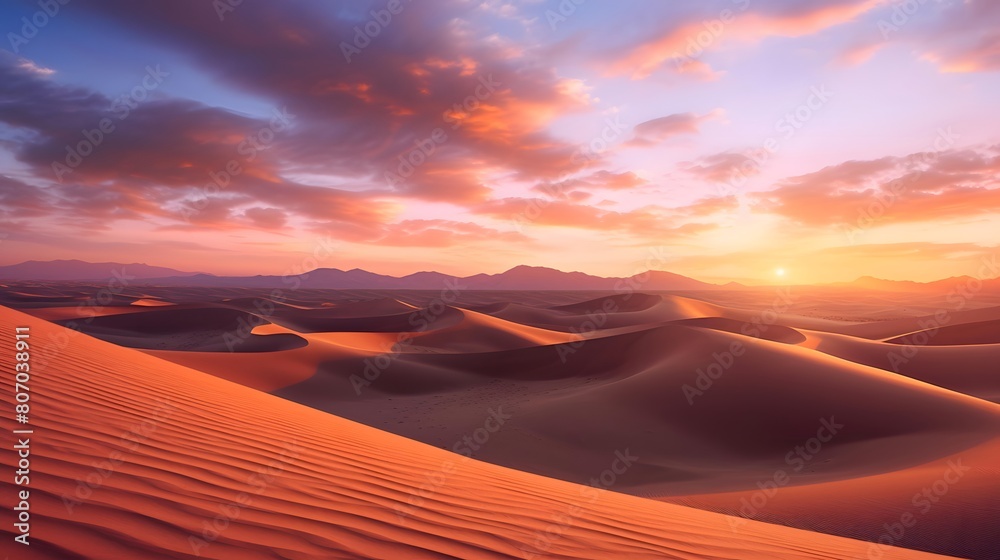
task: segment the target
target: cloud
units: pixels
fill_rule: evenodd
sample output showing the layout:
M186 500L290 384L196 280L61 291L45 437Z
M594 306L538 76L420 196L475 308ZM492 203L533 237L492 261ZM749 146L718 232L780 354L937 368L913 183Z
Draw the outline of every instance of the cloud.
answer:
M618 232L638 239L663 241L667 239L684 237L717 228L716 224L689 221L693 217L705 217L724 208L725 204L716 205L709 213L710 204L700 208L696 205L692 207L672 208L650 205L629 211L614 211L564 200L533 199L512 197L490 201L471 209L475 213L517 223L544 226L567 227L595 231Z
M988 256L996 250L976 243L944 243L922 242L903 242L903 243L869 244L833 247L822 250L824 254L869 259L908 259L930 261L936 261L958 259L971 259Z
M266 99L295 118L266 149L247 150L247 141L270 126L269 117L243 114L154 91L126 114L114 100L92 90L50 80L52 72L30 61L0 52L0 121L15 130L14 156L32 169L38 184L5 195L8 204L60 216L78 228L105 229L118 220L161 219L161 228L179 230L245 228L272 230L294 222L313 230L334 231L348 240L369 241L383 237L403 201L415 199L464 205L483 203L493 195L488 175L502 174L514 180L547 181L577 171L586 163L572 159L578 147L551 134L546 125L566 113L588 110L592 101L584 81L559 77L554 69L527 57L520 46L495 36L482 39L483 28L464 16L467 5L459 0L434 5L408 4L406 16L392 20L393 29L347 59L343 45L354 41L356 24L370 15L358 5L341 9L309 2L240 5L220 22L210 4L192 0L141 6L118 0L97 0L84 7L93 14L185 55L227 87ZM113 125L86 157L72 155L87 137L81 131L97 131L104 120ZM515 18L513 6L493 1L481 10ZM289 175L328 178L321 187L289 179Z
M253 207L244 210L243 216L251 221L257 228L275 230L283 228L286 224L287 220L287 216L285 212L276 208Z
M957 2L947 8L936 21L937 25L921 34L920 44L924 50L923 58L934 63L944 72L983 72L1000 70L1000 4L987 0L966 0L962 2Z
M255 119L188 100L167 98L151 99L122 113L114 100L85 89L61 85L27 69L15 58L0 53L0 91L5 101L0 106L0 122L12 127L19 140L15 145L14 157L32 167L38 186L6 186L5 206L63 216L63 222L91 229L108 229L115 220L161 218L187 225L221 228L273 224L275 219L235 221L234 208L255 202L310 218L323 220L332 227L373 228L391 218L390 208L379 200L385 190L373 194L303 185L281 177L288 155L277 148L247 150L247 139L270 127L268 119ZM102 122L111 124L112 128L100 131ZM184 209L198 208L193 215ZM44 208L37 203L44 198Z
M633 172L622 172L616 173L605 170L601 170L582 177L573 178L558 182L546 182L535 185L532 190L554 198L573 198L577 200L589 198L593 191L604 190L620 191L629 190L648 184L647 181Z
M719 50L726 41L754 44L771 37L800 37L814 34L835 26L854 21L880 4L883 0L827 0L811 1L801 0L774 2L763 4L745 0L711 13L705 12L683 16L678 23L629 47L626 53L610 62L606 69L611 76L628 75L634 80L644 79L665 68L679 74L689 73L704 79L714 79L720 75L700 58L705 51Z
M0 216L12 219L16 217L25 218L41 217L49 213L51 205L51 198L41 189L6 176L0 175Z
M398 247L448 247L460 245L488 243L519 244L531 243L531 239L524 234L514 231L503 231L471 223L446 220L420 220L406 220L396 224L391 224L385 228L385 235L378 240L379 245Z
M42 76L49 76L55 73L54 69L39 66L33 61L25 59L18 62L18 67L30 73Z
M918 153L903 157L888 157L875 160L844 162L812 173L782 180L774 190L750 195L758 209L783 216L797 223L810 226L823 226L853 224L862 218L890 223L937 221L1000 212L1000 156L986 149L949 150L938 153Z
M472 14L462 0L405 4L405 11L387 24L392 29L366 41L363 48L354 47L357 26L370 17L364 4L338 7L321 3L299 2L242 4L220 22L203 1L178 0L167 5L140 5L122 0L106 0L88 4L87 9L190 56L191 60L229 86L264 97L300 116L301 123L285 141L298 171L348 177L376 188L389 188L401 196L437 201L449 196L460 202L486 198L482 182L457 170L488 167L506 171L526 180L555 177L580 168L571 158L576 147L551 135L546 125L564 114L588 109L591 101L582 82L562 77L524 52L524 47L492 34L475 20L476 13L488 15L492 9L513 16L512 7L493 1ZM387 181L386 171L397 171L401 162L410 158L428 162L413 166L403 181ZM446 140L430 140L439 128Z
M651 146L662 142L670 137L687 134L698 134L703 123L719 117L724 113L720 108L704 115L697 115L693 113L684 113L674 114L646 121L635 126L633 130L635 136L625 144L631 146Z
M699 179L716 183L728 183L733 182L738 174L745 175L754 175L759 173L760 167L747 153L723 152L703 157L693 162L681 162L677 167Z
M920 2L917 11L910 10L907 5L896 3L886 3L878 14L879 18L875 24L880 32L880 37L852 45L839 56L839 60L848 64L860 64L865 62L877 51L895 42L909 44L920 59L935 65L943 73L958 73L989 72L1000 70L1000 4L989 0L964 0L952 2Z
M888 44L884 42L876 42L874 43L858 43L850 47L838 55L837 62L849 66L856 66L864 63L871 59L876 53L884 48Z

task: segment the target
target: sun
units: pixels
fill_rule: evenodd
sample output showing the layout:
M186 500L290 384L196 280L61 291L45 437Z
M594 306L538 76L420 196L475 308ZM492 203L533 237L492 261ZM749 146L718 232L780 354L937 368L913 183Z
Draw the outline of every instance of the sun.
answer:
M775 274L779 277L784 277L786 273L785 269L783 268L778 268L775 270Z

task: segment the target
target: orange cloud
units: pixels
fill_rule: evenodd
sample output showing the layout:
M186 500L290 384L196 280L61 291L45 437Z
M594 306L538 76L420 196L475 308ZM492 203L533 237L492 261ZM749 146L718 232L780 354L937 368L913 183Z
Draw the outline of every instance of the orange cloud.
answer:
M632 48L627 54L611 63L607 70L610 75L630 75L633 80L645 79L671 61L675 73L693 73L700 77L709 79L719 76L700 57L704 52L719 49L722 43L731 38L741 42L756 43L769 37L799 37L814 34L829 28L852 21L879 5L882 0L827 0L794 6L773 12L759 11L748 0L744 3L734 3L733 8L721 10L714 19L685 22Z
M533 186L532 190L554 198L573 198L577 200L588 198L592 193L587 191L600 190L628 190L648 184L647 181L633 172L614 173L606 170L601 170L583 177L573 178L558 182L546 182Z
M1000 4L993 0L966 0L959 2L920 2L916 13L897 2L887 6L877 24L882 39L855 45L840 55L840 60L849 64L856 64L866 61L872 54L892 41L902 41L912 44L920 59L935 65L942 73L964 73L1000 71ZM912 25L918 17L921 21L919 25Z
M386 226L385 235L376 240L380 245L399 247L449 247L486 242L495 242L509 244L520 244L530 242L530 238L518 232L512 231L503 231L470 223L436 219L432 220L409 220Z
M719 203L697 203L689 207L672 208L650 205L629 211L619 212L562 200L508 198L490 201L472 209L474 213L492 216L497 219L509 220L513 223L576 228L586 230L619 232L641 239L661 241L680 236L686 236L716 228L717 224L691 221L695 217L707 217L719 211L733 207L735 200Z
M851 161L828 167L816 172L783 180L775 190L752 195L758 209L783 216L801 224L815 226L866 224L877 222L921 222L963 217L992 212L1000 212L1000 190L997 186L1000 175L1000 156L990 150L948 150L937 154L915 154L901 158L890 157L866 161Z

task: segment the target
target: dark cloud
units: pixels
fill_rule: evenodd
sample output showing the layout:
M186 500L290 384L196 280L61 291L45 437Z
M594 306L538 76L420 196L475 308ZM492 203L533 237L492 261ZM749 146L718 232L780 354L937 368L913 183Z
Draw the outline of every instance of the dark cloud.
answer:
M370 9L384 9L380 3L361 3L337 6L320 2L244 2L221 21L205 1L180 0L166 4L138 4L119 0L89 2L87 9L189 54L196 63L238 89L258 94L302 117L296 132L284 143L295 156L295 168L316 173L335 173L385 184L385 170L393 170L415 150L434 148L424 159L437 165L415 165L411 176L391 187L404 195L440 200L443 193L464 200L486 197L482 185L457 175L452 185L441 185L450 178L429 177L442 167L461 168L482 164L504 167L525 178L553 177L577 167L570 159L575 147L546 133L545 124L559 114L584 107L586 102L576 83L561 79L531 53L512 53L515 47L498 41L481 41L474 20L473 6L465 2L408 3L373 37L359 37L355 27L363 29L371 22ZM444 132L448 140L427 144L437 128ZM345 56L345 45L357 45Z

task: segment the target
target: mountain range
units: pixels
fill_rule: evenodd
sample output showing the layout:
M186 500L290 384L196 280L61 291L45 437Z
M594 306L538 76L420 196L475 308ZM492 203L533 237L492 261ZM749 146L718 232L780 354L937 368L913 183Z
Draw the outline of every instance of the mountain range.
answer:
M626 290L673 291L736 290L749 288L740 283L713 284L665 271L650 271L628 277L601 277L578 272L565 272L551 268L520 265L498 274L481 274L459 277L431 271L423 271L400 277L379 274L360 269L319 268L293 276L272 275L226 276L184 271L138 263L127 264L110 262L92 263L79 260L57 260L53 261L28 261L14 265L0 266L0 281L65 281L100 282L118 279L133 285L152 285L186 287L304 288L327 289L439 290L443 289L490 290L569 290L617 291ZM975 290L978 279L967 276L954 277L927 283L889 280L865 276L851 282L840 282L823 285L832 288L850 288L898 292L947 292L966 285ZM981 282L987 290L1000 289L1000 278Z
M745 287L736 283L721 285L708 283L665 271L651 271L629 277L600 277L578 272L566 272L544 267L518 266L499 274L481 274L459 277L436 272L419 272L401 277L378 274L360 269L343 270L334 268L320 268L293 276L269 275L241 276L225 276L183 271L137 263L93 263L77 260L29 261L14 265L0 266L0 281L108 281L117 278L134 285L206 287L288 288L293 287L327 289L396 289L435 290L452 288L478 290L648 290L692 290L737 289Z
M78 260L54 260L52 261L28 261L14 265L0 266L0 280L17 281L99 281L117 278L130 278L143 279L163 277L186 277L193 276L197 273L179 271L169 268L136 263L126 264L110 262L94 263Z

